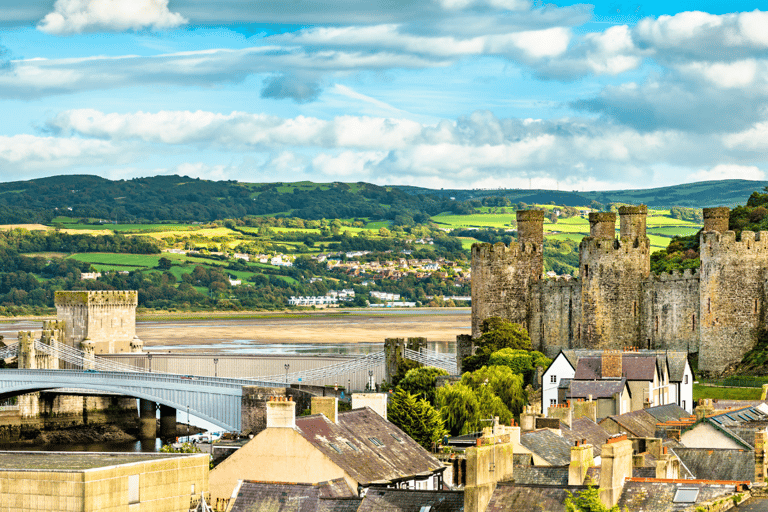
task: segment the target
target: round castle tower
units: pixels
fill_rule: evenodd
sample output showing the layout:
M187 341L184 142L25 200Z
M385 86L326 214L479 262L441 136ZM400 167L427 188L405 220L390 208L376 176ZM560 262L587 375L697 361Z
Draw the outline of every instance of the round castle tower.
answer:
M730 211L728 207L714 207L710 208L703 208L703 222L704 220L703 232L715 231L721 233L728 232Z

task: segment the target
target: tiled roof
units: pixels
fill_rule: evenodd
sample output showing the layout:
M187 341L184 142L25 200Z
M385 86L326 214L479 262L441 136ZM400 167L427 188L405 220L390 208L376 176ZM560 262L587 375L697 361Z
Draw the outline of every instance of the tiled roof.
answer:
M578 440L586 439L586 443L593 445L593 456L599 456L601 453L602 446L611 435L605 429L588 418L584 417L572 421L572 426L568 429L562 429L563 437L572 443Z
M690 415L683 409L674 404L659 406L648 408L606 418L599 423L604 426L606 422L613 421L617 423L620 429L635 437L656 437L657 423L672 421L681 418L688 418Z
M755 461L754 452L750 450L698 448L675 448L671 450L673 454L678 456L681 461L696 479L715 480L753 481L755 477Z
M687 364L687 354L684 352L668 352L666 355L666 360L669 371L669 378L670 382L682 382L684 377L686 362Z
M735 493L736 486L732 484L709 482L688 482L684 480L668 481L638 481L631 479L624 483L623 491L618 502L619 510L628 510L650 512L670 512L692 510L695 504L715 500L722 497L731 495ZM674 503L674 500L679 489L689 489L693 491L688 493L690 501Z
M657 357L654 355L644 355L636 353L625 353L622 358L622 376L627 378L627 380L636 380L653 381L656 371ZM579 358L574 377L574 380L593 380L602 378L602 358L589 356Z
M338 423L334 423L323 415L314 415L296 418L297 431L308 441L352 477L364 486L376 483L382 484L431 474L444 469L443 464L394 425L367 407L339 413Z
M756 497L752 497L739 504L738 507L733 509L739 512L768 512L768 498Z
M624 378L613 380L580 380L572 379L568 398L587 398L591 395L594 399L601 398L611 398L615 393L620 393L625 389L627 380Z
M356 512L362 500L353 494L343 479L337 479L332 481L315 484L284 483L244 481L241 483L229 512L292 512L299 509L299 504L303 510L312 510L322 512Z
M642 350L631 352L624 352L623 357L642 356L655 356L658 361L657 365L661 374L661 368L666 361L669 370L670 381L679 382L683 381L683 376L687 359L687 352L683 351ZM586 349L564 349L563 354L574 368L578 368L579 361L583 358L588 357L599 359L602 355L602 350Z
M379 488L371 487L367 492L357 512L419 512L425 510L432 512L460 512L464 510L464 491L435 491Z
M690 416L690 414L676 404L668 404L664 405L656 406L643 409L649 414L655 418L657 422L661 423L669 421L673 421Z
M571 443L566 439L547 429L525 432L521 436L521 444L526 448L553 466L565 466L570 464L570 453Z
M559 512L565 510L563 503L569 490L572 494L585 490L586 486L552 486L517 484L516 483L500 482L494 491L488 504L486 512L535 511Z
M528 466L526 467L515 467L513 473L513 479L515 483L522 484L559 485L568 485L569 468L566 466L557 467L553 466Z

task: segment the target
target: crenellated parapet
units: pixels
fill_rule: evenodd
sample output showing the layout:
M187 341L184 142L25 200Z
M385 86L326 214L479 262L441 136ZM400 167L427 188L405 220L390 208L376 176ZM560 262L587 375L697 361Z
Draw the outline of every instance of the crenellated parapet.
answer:
M700 269L685 269L683 270L675 269L670 272L656 274L652 274L647 278L648 282L660 282L675 281L700 280Z
M741 236L741 240L737 240L735 231L726 231L722 233L714 231L701 232L700 242L700 246L701 253L715 257L719 255L729 255L747 256L759 253L768 252L768 231L752 232L754 231L742 231Z
M55 304L63 306L88 305L138 305L138 291L120 291L107 290L103 291L55 291Z

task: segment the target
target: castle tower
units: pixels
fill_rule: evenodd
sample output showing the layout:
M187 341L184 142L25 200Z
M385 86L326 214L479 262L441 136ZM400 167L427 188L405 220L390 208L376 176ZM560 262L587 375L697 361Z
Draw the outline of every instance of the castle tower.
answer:
M472 335L475 339L480 335L483 320L495 316L510 320L529 328L531 313L531 284L541 279L543 271L543 228L544 212L539 210L517 211L518 233L518 241L511 243L508 247L501 242L493 245L486 243L477 243L472 246Z
M703 232L715 231L719 233L724 233L728 230L729 224L729 217L730 211L728 207L714 207L712 208L703 208L703 222L704 220Z
M580 245L580 267L582 322L574 344L583 347L604 349L638 345L641 334L642 282L650 273L650 243L645 231L647 209L642 205L638 207L620 207L620 239L615 238L616 214L611 212L590 213L590 236L583 239Z
M728 208L708 208L703 210L705 226L700 236L700 314L699 369L705 372L718 373L724 370L727 364L740 361L744 353L754 347L759 331L765 324L766 280L768 268L768 232L742 231L740 241L736 240L735 232L728 230Z
M56 291L55 300L58 321L64 321L63 343L79 349L81 341L88 340L93 342L95 354L131 352L131 343L135 344L135 314L137 302L137 291Z

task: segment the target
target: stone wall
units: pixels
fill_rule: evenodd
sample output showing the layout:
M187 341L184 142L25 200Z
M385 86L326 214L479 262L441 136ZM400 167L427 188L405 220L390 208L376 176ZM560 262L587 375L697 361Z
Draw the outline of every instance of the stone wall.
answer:
M686 270L683 272L675 271L671 273L652 276L643 283L642 320L639 348L656 349L683 350L691 352L698 352L700 319L699 310L700 303L699 280L699 271Z
M531 328L529 332L533 348L545 353L549 358L554 358L560 349L581 347L583 342L581 335L582 328L581 307L581 283L575 279L550 279L535 283L532 296L533 302Z

